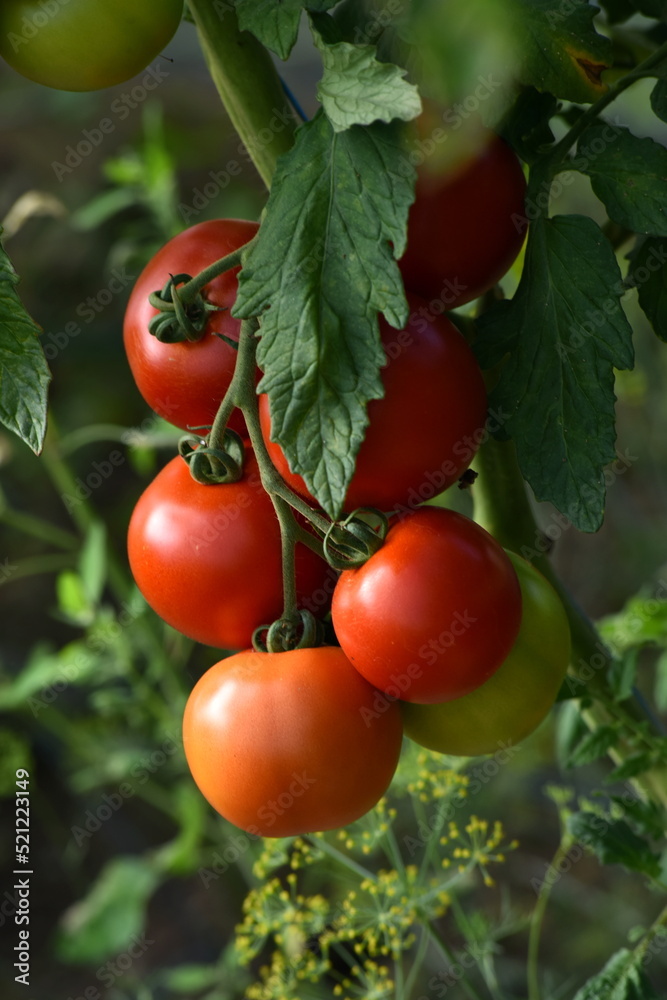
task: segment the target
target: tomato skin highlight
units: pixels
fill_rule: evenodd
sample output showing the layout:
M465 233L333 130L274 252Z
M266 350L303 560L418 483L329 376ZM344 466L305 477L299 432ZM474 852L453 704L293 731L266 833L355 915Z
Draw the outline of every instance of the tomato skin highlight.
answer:
M401 705L406 735L421 745L436 751L453 755L472 756L495 753L500 749L517 744L536 729L550 711L566 673L571 653L570 631L566 614L558 595L542 574L521 557L507 552L517 572L522 593L522 621L516 640L506 659L488 681L464 697L441 704L419 705L405 703Z
M380 714L372 708L378 692L355 671L337 646L276 653L244 651L215 664L198 682L187 701L183 723L184 750L194 780L211 805L228 820L249 833L277 837L337 828L356 820L374 806L387 789L397 765L403 738L399 705L388 703Z
M345 497L344 510L351 511L364 505L390 511L399 505L415 507L453 484L470 464L482 440L487 410L486 391L479 366L463 336L446 317L428 314L426 304L416 296L409 294L410 319L404 331L397 331L380 316L380 333L388 361L381 374L386 396L368 403L369 424L358 454L355 472ZM292 473L281 447L270 440L271 424L268 396L260 395L260 413L263 435L272 460L283 478L294 491L315 503L302 477Z
M206 299L220 307L221 311L212 313L202 339L192 342L162 343L148 331L148 323L157 312L148 301L149 294L163 287L170 275L185 273L193 276L215 261L236 250L254 237L258 229L258 223L243 220L225 219L199 223L180 233L161 248L146 266L135 284L126 309L123 334L127 357L134 379L143 398L160 416L184 430L211 425L233 375L237 351L215 334L220 333L237 342L241 323L229 314L236 297L238 268L225 272L204 286L203 293ZM242 434L246 428L241 413L235 410L228 426Z
M269 495L261 487L256 459L248 448L243 478L234 484L202 485L193 480L183 458L173 458L144 491L133 511L128 529L128 555L133 576L146 601L166 622L192 639L222 649L241 649L251 644L253 630L280 617L283 609L280 530ZM313 594L325 586L327 574L334 572L315 553L300 543L296 547L297 596L311 606Z
M452 511L431 507L407 515L391 525L383 546L360 568L343 571L333 593L332 620L339 642L349 659L365 678L390 696L424 704L436 703L463 696L487 680L507 656L518 633L521 617L521 594L516 572L501 546L480 525Z
M20 74L42 85L69 91L89 91L101 89L125 82L144 70L171 40L179 25L183 11L182 0L87 0L53 0L49 5L41 0L4 0L0 6L0 54Z
M438 300L450 311L482 295L497 283L509 269L519 253L525 238L525 200L526 184L521 164L513 150L499 137L490 132L486 146L478 155L452 173L437 175L424 170L418 173L415 200L409 212L407 248L399 263L406 287L429 301Z

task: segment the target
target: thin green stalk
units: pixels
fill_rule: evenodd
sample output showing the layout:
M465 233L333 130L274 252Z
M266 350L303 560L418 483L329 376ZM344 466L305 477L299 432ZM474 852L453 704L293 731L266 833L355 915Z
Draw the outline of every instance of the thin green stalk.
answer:
M529 935L527 971L528 995L528 1000L541 1000L541 992L539 980L539 947L545 912L556 879L546 879L541 883L537 901L531 916ZM572 845L572 839L565 834L552 860L551 869L558 871L558 867Z
M78 548L80 540L75 535L35 516L3 506L0 510L0 521L10 528L51 544L61 549L70 550Z
M0 586L6 585L17 580L33 576L57 572L72 567L76 564L76 555L72 553L55 553L28 557L19 561L0 577Z
M373 882L377 882L377 875L337 849L324 838L312 834L304 837L314 845L321 850L344 867L363 879L367 879Z
M404 983L404 992L407 1000L410 1000L415 983L425 959L429 943L429 938L427 933L422 927L419 939L419 944L411 965L410 971Z
M213 80L228 114L265 184L269 189L278 157L291 148L296 122L269 53L252 34L240 30L236 12L230 4L215 5L213 0L190 0L189 4L199 35L202 48Z
M430 921L425 922L425 928L430 941L448 964L450 968L455 964L456 960L454 953L447 947L435 931ZM459 984L471 1000L485 1000L474 986L468 980L464 975Z
M582 709L582 717L592 731L617 720L623 723L628 714L637 721L644 721L644 715L632 701L617 707L605 676L612 660L592 622L571 596L554 571L544 552L543 536L536 523L518 464L513 442L500 442L490 439L479 450L474 465L479 474L473 490L475 519L492 534L503 546L527 557L552 583L563 603L569 622L572 640L572 655L569 676L571 684L579 685L581 696L590 695L596 699L591 706ZM638 776L633 782L639 793L667 808L667 767L657 766ZM610 755L616 763L621 763L634 752L633 744L619 734L619 740ZM587 678L584 685L579 675L580 665L587 667Z

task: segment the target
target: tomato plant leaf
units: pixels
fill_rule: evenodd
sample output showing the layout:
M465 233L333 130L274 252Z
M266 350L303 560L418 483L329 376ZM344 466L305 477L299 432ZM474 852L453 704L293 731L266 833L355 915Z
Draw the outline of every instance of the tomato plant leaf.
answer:
M614 370L633 367L632 331L619 302L622 291L621 275L613 251L592 219L581 216L557 216L552 219L539 219L531 226L522 278L515 297L490 309L479 321L479 338L475 348L483 368L495 365L509 352L497 384L490 396L490 407L503 414L503 429L514 438L522 472L539 500L549 500L581 530L596 531L602 522L605 496L604 466L615 458Z
M604 756L611 747L616 743L618 736L616 729L611 726L601 726L596 730L586 735L570 752L567 761L567 768L583 766Z
M407 319L408 310L395 257L402 255L414 173L403 158L398 127L381 123L336 134L322 113L298 130L294 148L279 161L261 230L244 263L234 315L240 317L261 316L258 362L264 373L259 389L269 394L273 438L282 446L292 470L302 475L310 491L332 518L338 514L354 470L355 458L367 427L366 403L383 395L379 369L385 360L379 337L377 313L382 310L389 323L400 329Z
M396 118L408 121L421 113L421 101L417 87L404 79L407 71L395 65L378 61L376 57L376 47L372 45L355 45L345 42L326 44L317 30L313 27L315 42L322 55L324 71L317 89L318 97L335 131L340 132L355 124L369 124L377 120L388 122Z
M623 655L617 658L613 659L607 674L607 678L615 700L620 703L630 697L636 677L637 665L637 657L640 649L636 646L625 651Z
M652 801L644 802L638 798L634 798L627 792L620 796L610 796L610 801L620 807L632 823L642 833L649 838L659 840L664 836L664 824L662 810Z
M46 430L47 390L51 376L38 337L40 329L26 311L15 290L19 280L8 257L0 245L0 422L17 435L37 453L41 451Z
M629 780L643 773L651 768L655 762L652 755L648 752L640 752L629 757L609 774L605 780L607 784L612 784Z
M642 968L644 957L641 953L634 953L626 949L621 949L612 956L599 974L590 979L577 993L573 1000L658 1000L658 996L651 985Z
M656 116L664 122L667 122L667 79L659 79L652 91L650 99L651 106Z
M57 951L63 960L69 962L97 962L123 952L143 927L147 902L161 879L155 862L148 857L128 856L118 856L107 863L86 897L66 910L62 918L56 943ZM76 838L77 826L71 831ZM82 830L85 837L89 831Z
M632 253L628 279L628 283L637 288L639 303L657 336L662 340L667 342L667 241L650 237L639 243Z
M603 122L597 122L586 129L579 142L577 154L573 162L576 169L590 177L594 192L603 203L611 219L634 232L667 237L667 149L650 138L637 138L626 128Z
M236 9L240 27L251 32L265 45L279 56L283 61L287 59L297 39L301 15L305 7L315 11L325 11L336 5L338 0L271 0L237 0Z
M619 864L628 870L641 872L652 877L657 877L661 870L659 857L652 852L645 840L637 835L624 820L613 820L588 812L578 812L568 816L567 825L570 834L593 851L602 865Z
M611 42L595 30L594 21L597 11L587 0L570 0L565 4L560 0L506 0L521 60L518 70L520 82L531 85L541 91L547 91L560 98L580 103L596 101L607 89L601 78L603 71L612 65L612 51Z

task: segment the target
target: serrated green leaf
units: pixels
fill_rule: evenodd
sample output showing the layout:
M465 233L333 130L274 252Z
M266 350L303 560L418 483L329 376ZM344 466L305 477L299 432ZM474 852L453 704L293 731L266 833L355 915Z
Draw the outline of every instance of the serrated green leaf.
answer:
M665 584L660 580L656 589L652 592L643 592L630 598L625 605L618 613L607 616L597 623L602 637L618 655L631 648L653 643L667 645L667 600L665 600Z
M0 422L17 435L37 454L41 451L46 430L47 390L51 376L38 338L39 328L26 311L16 292L18 278L4 250L0 244Z
M658 118L660 118L663 122L667 122L667 79L659 79L652 91L650 99L652 109Z
M539 219L531 226L522 278L513 301L500 303L481 317L475 348L483 367L492 367L509 351L497 385L490 395L490 407L503 415L503 429L514 439L522 472L539 500L549 500L581 531L596 531L602 522L605 496L604 466L615 458L614 370L633 367L632 331L619 303L622 292L621 274L612 249L593 220L580 216L557 216L552 219Z
M652 801L644 802L632 796L629 792L621 796L610 796L611 801L621 807L633 824L638 827L641 833L652 839L659 840L663 838L665 831L664 816L662 811Z
M612 784L629 780L647 771L653 766L654 762L652 755L647 752L641 752L633 755L629 757L620 765L613 770L605 779L605 783Z
M596 760L605 755L610 748L615 744L618 738L616 730L610 726L602 726L583 738L568 755L567 767L573 767L582 766Z
M630 697L635 682L639 649L635 647L628 650L620 657L613 659L607 674L607 678L615 700L620 703Z
M611 957L600 973L588 981L577 993L573 1000L659 1000L658 996L651 985L642 968L643 955L633 953L626 949L621 949Z
M648 237L640 243L631 255L631 262L627 282L637 288L639 303L657 336L662 340L667 342L667 241L660 238Z
M241 29L251 31L260 41L284 60L287 59L297 39L301 15L305 7L315 11L326 11L334 6L339 0L236 0L236 11Z
M602 865L619 864L630 871L637 871L656 878L660 872L660 864L658 856L653 853L645 840L637 835L624 820L609 820L597 815L585 812L577 812L568 817L567 826L572 836L593 850Z
M86 897L69 908L63 915L56 942L56 950L63 961L78 963L95 963L125 951L143 928L147 902L160 881L160 874L149 858L131 856L120 856L107 863Z
M498 130L503 137L527 163L532 164L539 155L554 142L554 135L549 125L549 121L555 114L558 108L558 102L552 95L539 92L530 86L522 89L513 106L500 124Z
M667 237L667 149L650 138L637 138L626 128L603 122L597 122L588 127L579 141L577 154L572 163L574 168L590 177L594 192L603 203L611 219L634 232Z
M354 469L355 458L367 427L366 403L383 395L379 370L385 359L380 343L377 313L382 310L389 323L400 329L407 319L408 310L395 257L403 253L408 210L413 196L414 171L405 165L397 126L377 123L336 134L322 113L298 130L294 148L280 159L260 232L245 261L233 315L240 317L262 316L257 362L264 373L259 389L269 395L273 437L282 447L293 470L303 476L310 491L331 517L338 516Z
M610 40L596 32L594 25L596 10L585 0L568 0L567 5L560 0L504 0L515 32L520 61L518 75L520 82L564 99L579 103L589 103L597 100L607 89L601 78L603 71L612 65L612 48Z
M355 45L345 42L327 45L313 27L315 42L322 55L324 71L317 89L318 97L335 131L340 132L356 124L365 125L378 120L388 122L396 118L406 121L416 117L421 111L421 101L417 87L404 79L407 71L392 64L379 62L376 57L376 47L372 45Z
M81 683L92 672L95 662L95 658L83 642L76 641L67 645L56 653L52 653L46 646L39 646L34 649L27 663L17 676L0 683L0 710L11 710L19 708L29 708L36 717L42 709L46 709L70 683Z

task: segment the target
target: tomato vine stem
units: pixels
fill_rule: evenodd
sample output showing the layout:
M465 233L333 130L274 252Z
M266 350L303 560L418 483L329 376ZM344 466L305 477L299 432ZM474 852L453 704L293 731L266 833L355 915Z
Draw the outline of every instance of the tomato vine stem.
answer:
M585 131L600 115L612 103L627 89L639 80L656 75L653 70L667 59L667 43L664 43L630 72L617 81L614 85L582 114L561 140L554 145L532 168L528 188L528 196L539 206L540 202L533 195L548 189L558 173L567 168L567 158L570 150ZM542 217L548 217L548 205L539 210Z
M490 438L480 449L472 465L479 474L473 490L475 520L489 531L505 547L521 555L538 568L554 587L562 601L570 626L572 641L572 656L568 679L570 684L577 686L582 718L593 732L604 725L616 725L619 730L619 740L609 753L616 764L622 763L636 752L633 741L637 731L637 723L646 722L644 714L633 700L628 700L618 705L606 676L614 660L591 620L573 598L555 572L544 551L540 551L543 535L536 522L519 467L513 442L499 442ZM632 780L639 794L667 808L667 767L657 764ZM580 667L588 669L584 680Z
M189 6L198 31L201 45L208 67L225 109L265 184L269 188L278 157L290 149L297 124L273 62L266 48L249 32L240 30L236 11L231 4L214 4L213 0L190 0Z

